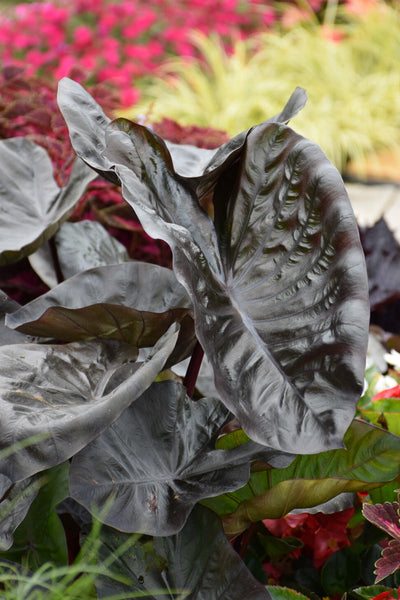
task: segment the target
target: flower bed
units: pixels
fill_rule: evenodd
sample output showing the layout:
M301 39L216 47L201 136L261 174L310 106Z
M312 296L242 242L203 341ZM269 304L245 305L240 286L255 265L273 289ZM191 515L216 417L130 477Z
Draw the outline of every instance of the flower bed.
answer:
M25 66L28 75L51 75L55 81L64 76L70 76L82 82L110 82L119 92L121 105L128 106L138 99L138 92L135 88L135 79L152 73L169 55L194 55L195 49L189 37L193 28L206 33L215 32L228 41L238 36L245 36L269 27L275 20L275 13L269 5L253 0L242 2L231 0L172 1L154 0L150 3L144 0L125 0L110 2L106 0L57 1L18 5L14 10L0 16L0 54L3 65Z

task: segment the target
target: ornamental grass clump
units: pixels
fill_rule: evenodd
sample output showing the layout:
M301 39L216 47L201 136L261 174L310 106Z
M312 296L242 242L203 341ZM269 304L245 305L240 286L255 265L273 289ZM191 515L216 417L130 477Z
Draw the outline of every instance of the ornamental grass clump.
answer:
M160 115L170 117L184 124L211 125L234 135L276 113L293 88L301 84L309 95L309 104L295 119L296 129L321 147L341 172L351 160L364 160L369 153L400 146L400 98L398 93L400 77L399 7L380 2L362 16L353 15L347 8L338 9L337 24L320 24L315 18L297 23L288 30L276 28L270 32L235 42L232 53L227 51L217 37L194 33L192 39L199 52L200 58L175 58L163 65L155 78L154 73L137 83L142 91L141 100L130 110L119 113L129 118L138 113L148 114L150 119L158 119Z

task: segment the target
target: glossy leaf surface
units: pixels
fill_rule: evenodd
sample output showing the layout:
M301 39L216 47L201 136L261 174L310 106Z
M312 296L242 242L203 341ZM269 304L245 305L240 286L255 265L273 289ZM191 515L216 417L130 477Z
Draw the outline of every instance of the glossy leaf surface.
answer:
M96 171L114 183L119 184L119 179L113 168L113 163L104 154L106 147L105 131L112 121L104 113L101 108L79 83L65 77L59 82L58 91L58 104L68 126L72 144L78 156ZM157 134L151 133L167 151L165 158L170 154L172 158L171 166L178 177L189 185L198 195L200 199L210 193L214 188L220 175L225 171L226 167L234 163L242 150L248 133L246 130L216 150L210 150L189 145L176 144L168 141L164 142ZM296 88L283 110L267 121L287 124L305 105L307 98L305 91L300 88ZM132 124L125 119L120 118L113 121L112 126L116 129L125 129L127 124Z
M224 424L231 418L229 412L219 400L208 399L193 401L187 397L185 388L177 381L167 381L153 384L142 397L130 406L112 426L74 457L71 465L70 480L70 491L73 498L97 515L109 497L116 495L104 521L119 530L156 535L172 535L181 529L196 502L203 498L217 495L223 489L227 492L242 486L248 480L250 473L250 461L260 456L277 464L288 464L291 458L251 442L232 450L215 450L215 440Z
M62 222L66 220L88 185L96 176L79 158L75 161L68 184L60 189L54 180L52 164L48 155L43 148L22 137L0 141L1 212L0 217L0 265L14 262L34 252L57 231Z
M400 438L381 429L360 421L354 420L344 439L347 449L332 450L313 456L297 456L289 467L282 469L274 469L252 473L249 483L240 490L214 499L208 499L203 503L222 515L225 531L232 536L241 532L253 522L266 518L274 519L282 517L292 510L298 508L306 508L320 504L343 492L367 491L393 479L398 475L399 469L398 458L400 450Z
M237 416L248 435L257 442L289 452L313 453L341 446L343 437L353 417L363 383L369 316L367 280L363 254L353 213L340 175L317 146L278 123L264 123L240 135L227 151L217 152L196 183L177 174L166 143L149 129L122 119L110 123L104 135L102 118L94 121L95 112L88 114L89 124L83 128L81 121L64 111L76 151L84 159L114 170L122 184L123 195L135 211L147 233L168 243L174 253L174 269L180 282L185 286L193 302L197 336L213 367L217 389L227 407ZM214 193L215 225L199 205L202 182L210 194L210 172ZM60 107L72 105L78 84L64 79L59 88ZM85 156L85 146L92 127L96 129L98 151L93 143ZM299 108L304 99L296 100L288 113Z
M0 450L38 434L45 438L0 460L0 472L14 482L24 479L35 473L65 461L81 449L119 417L122 412L149 387L162 369L176 342L176 326L172 326L145 363L135 363L136 350L129 346L122 347L118 342L89 342L60 346L32 344L5 346L0 347L0 409L2 417L0 425Z
M58 103L61 111L68 125L72 144L78 155L94 170L113 183L118 185L120 183L111 163L103 154L106 147L105 140L105 133L107 126L111 123L111 119L105 115L102 109L80 84L66 77L59 82L58 93ZM201 173L215 152L210 150L168 142L168 150L175 158L174 163L178 172L184 177L194 178ZM124 122L126 119L116 119L117 122Z
M189 351L194 340L193 323L190 314L190 301L183 287L178 283L174 274L168 269L151 264L131 261L123 264L99 267L77 274L8 316L6 322L8 326L28 334L52 337L65 341L89 340L110 338L131 344L138 347L151 346L163 335L173 322L185 320L185 330Z
M270 593L252 575L225 537L218 518L203 507L196 506L182 531L173 536L154 538L152 552L140 540L130 547L121 557L115 553L127 539L127 535L110 530L102 531L101 562L114 554L113 571L130 580L129 585L103 578L96 582L98 598L106 598L115 594L142 593L148 599L170 600L180 597L190 600L270 600Z
M134 208L148 234L167 242L174 252L174 268L178 278L186 287L194 305L197 335L213 367L218 391L229 409L238 417L244 429L252 439L284 450L310 453L341 446L343 436L353 417L363 382L369 313L365 267L353 213L339 175L317 147L283 126L266 124L250 131L240 162L217 188L214 198L216 228L198 206L190 190L176 180L160 157L162 153L155 140L144 152L142 136L132 144L133 130L129 136L115 131L110 132L107 156L120 162L123 147L132 168L117 166L125 198ZM139 147L136 163L130 158Z

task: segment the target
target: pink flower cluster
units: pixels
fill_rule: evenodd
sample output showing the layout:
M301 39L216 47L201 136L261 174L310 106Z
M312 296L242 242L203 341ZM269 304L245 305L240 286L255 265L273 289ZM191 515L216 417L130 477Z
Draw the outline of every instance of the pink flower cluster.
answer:
M271 26L275 19L275 14L269 3L258 0L118 0L55 0L20 5L0 16L0 56L2 65L25 66L29 75L50 76L57 80L64 76L69 76L83 83L97 83L108 82L120 90L120 101L123 106L131 105L137 99L138 93L134 84L136 78L144 76L155 70L166 57L173 55L192 55L195 51L190 39L191 30L196 29L205 33L216 32L228 42L238 36L246 36Z

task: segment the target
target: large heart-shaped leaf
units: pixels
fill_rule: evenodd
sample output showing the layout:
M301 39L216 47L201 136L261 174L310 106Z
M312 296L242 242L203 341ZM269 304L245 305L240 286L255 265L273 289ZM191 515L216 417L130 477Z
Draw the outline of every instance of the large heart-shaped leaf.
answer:
M232 450L215 450L215 441L220 430L230 417L229 412L219 400L205 399L194 402L187 397L185 388L176 381L167 381L153 384L142 397L129 407L118 420L100 436L73 458L70 473L70 488L71 496L97 515L110 496L116 496L103 522L124 531L145 533L153 535L172 535L181 529L194 505L200 499L237 489L247 482L250 474L250 461L258 457L280 466L292 461L291 457L251 442Z
M35 473L65 461L81 449L119 417L124 410L149 387L162 369L176 342L177 328L174 324L154 348L153 352L145 362L135 364L136 350L130 346L123 346L117 342L89 342L60 346L32 344L0 346L0 449L6 448L40 433L45 438L0 460L0 472L14 482L27 478Z
M252 523L267 518L272 519L281 518L294 509L312 507L328 500L343 492L367 491L394 479L399 473L400 438L382 429L361 421L354 420L344 439L347 449L331 450L317 455L297 456L290 466L283 469L272 469L252 473L249 483L241 489L218 498L206 499L205 504L223 516L224 528L229 535L237 535Z
M313 453L341 446L344 434L352 419L363 385L369 314L367 283L364 260L354 216L340 176L318 147L281 125L270 124L257 127L249 133L239 166L225 173L215 191L215 227L199 206L191 191L170 172L155 139L146 148L144 135L133 142L138 125L129 135L113 130L109 132L108 157L116 159L116 169L122 182L123 195L134 208L148 234L166 241L174 252L174 268L178 278L186 287L194 305L197 335L213 367L217 388L223 400L253 440L287 451Z
M217 388L225 404L240 420L244 429L256 441L290 452L314 453L341 446L344 434L353 417L363 383L369 316L366 270L355 219L340 175L317 146L280 124L266 123L245 132L227 154L222 153L221 171L216 153L211 167L218 176L213 179L215 214L215 225L201 208L194 190L202 186L202 177L195 186L174 171L173 161L164 142L147 128L121 119L109 124L105 141L100 127L96 126L96 138L101 151L97 152L93 143L88 156L114 169L122 183L123 195L134 209L147 233L168 243L173 250L175 273L190 295L194 306L197 335L213 367ZM78 122L66 115L77 152L84 158L85 129L79 134ZM67 82L60 87L61 104L67 100L71 83ZM206 167L203 176L207 188L209 173Z
M129 595L137 593L150 599L171 600L178 597L191 600L269 600L271 596L264 586L256 580L227 540L222 530L219 519L204 507L196 506L182 531L173 536L154 538L152 543L146 543L142 540L130 541L128 535L115 531L103 529L100 535L102 542L99 558L102 564L112 562L111 570L121 578L128 578L129 584L103 577L95 581L98 598L106 598L115 594ZM122 555L120 550L125 544L126 550Z
M112 338L140 347L151 346L163 335L173 322L185 321L184 336L185 350L190 352L194 342L193 322L190 313L190 301L184 288L178 283L174 274L171 270L152 264L133 261L124 263L94 268L77 274L8 316L6 320L7 326L28 334L52 337L65 341L73 341Z
M79 158L75 161L68 184L60 189L54 180L52 162L44 149L26 138L18 137L0 141L0 178L1 182L0 243L0 265L14 262L34 252L56 232L62 222L66 220L88 185L97 176Z

